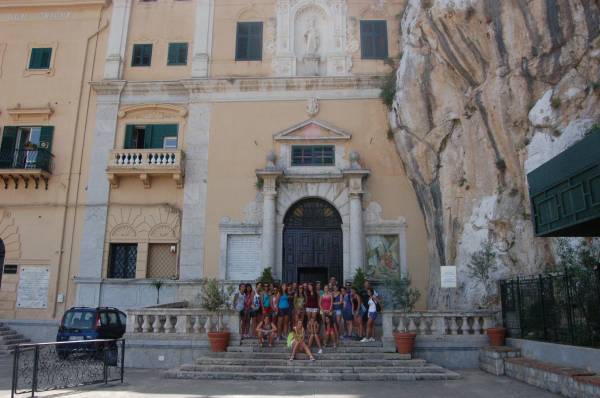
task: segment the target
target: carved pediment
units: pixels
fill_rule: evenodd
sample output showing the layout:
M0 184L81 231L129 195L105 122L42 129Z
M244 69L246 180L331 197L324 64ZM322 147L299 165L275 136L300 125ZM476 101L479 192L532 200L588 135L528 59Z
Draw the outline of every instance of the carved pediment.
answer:
M140 119L160 119L176 117L183 117L187 116L187 109L184 107L179 105L165 104L143 104L141 105L134 105L122 107L118 114L119 118L130 117Z
M310 119L291 127L274 135L274 140L279 141L296 141L301 140L332 141L347 140L351 139L351 134L321 121L314 119Z

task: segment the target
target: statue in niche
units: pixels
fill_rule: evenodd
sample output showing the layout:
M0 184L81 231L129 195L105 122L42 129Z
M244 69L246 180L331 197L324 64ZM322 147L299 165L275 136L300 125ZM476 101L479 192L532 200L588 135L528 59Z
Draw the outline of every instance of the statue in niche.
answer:
M320 38L316 18L312 17L309 21L306 31L304 35L305 49L305 53L308 55L316 55L318 52L320 44Z

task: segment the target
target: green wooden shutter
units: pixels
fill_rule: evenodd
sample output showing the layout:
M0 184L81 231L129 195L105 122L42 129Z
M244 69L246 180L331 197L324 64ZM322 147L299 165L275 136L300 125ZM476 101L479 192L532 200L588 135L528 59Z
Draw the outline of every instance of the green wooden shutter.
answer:
M127 125L126 127L124 143L124 149L133 149L134 147L134 143L133 130L134 126L132 125Z
M150 148L156 149L163 148L164 140L165 137L177 137L178 133L178 125L174 124L164 124L160 125L152 125L152 135L150 144Z
M50 154L52 147L52 143L54 128L53 126L43 126L42 128L41 126L40 141L40 148L47 150Z
M154 125L146 125L145 127L144 140L144 149L148 149L153 148L152 143L152 137L154 134Z
M5 126L0 145L0 168L10 168L13 162L14 154L16 146L17 134L17 127L11 126Z

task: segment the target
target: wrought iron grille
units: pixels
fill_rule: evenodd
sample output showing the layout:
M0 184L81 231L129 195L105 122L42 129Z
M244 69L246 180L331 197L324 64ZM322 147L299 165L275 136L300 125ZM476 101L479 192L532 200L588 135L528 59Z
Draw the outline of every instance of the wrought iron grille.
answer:
M528 339L585 346L600 347L600 269L593 270L568 270L562 273L526 278L520 278L501 281L500 286L503 320L509 337L523 338Z
M177 257L176 250L171 250L171 247L177 247L173 244L150 244L149 247L147 278L176 278L177 274Z
M108 276L110 278L114 278L131 279L135 278L137 258L137 244L110 244L110 250Z
M25 344L17 345L14 352L11 397L21 394L29 394L33 397L38 392L69 388L85 385L98 384L124 380L124 368L125 340L96 340Z
M323 200L310 198L302 200L295 204L287 213L284 222L286 227L311 228L339 228L342 223L341 217L336 209L331 205Z

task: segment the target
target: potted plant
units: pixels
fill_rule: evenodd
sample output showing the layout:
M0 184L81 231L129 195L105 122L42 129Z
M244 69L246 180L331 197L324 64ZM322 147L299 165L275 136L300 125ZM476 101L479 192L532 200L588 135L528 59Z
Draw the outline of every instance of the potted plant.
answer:
M413 311L415 305L421 295L418 289L411 288L411 280L408 275L404 276L399 271L392 271L382 270L383 282L384 290L390 305L394 309L398 309L406 313ZM402 325L403 329L394 332L394 336L397 352L401 354L412 354L414 349L416 334L407 330L407 325Z
M207 331L208 336L212 352L225 352L229 344L230 332L224 328L222 320L224 312L231 310L231 302L230 297L234 289L230 286L227 293L225 291L224 284L214 279L203 280L201 292L199 298L201 308L216 314L217 318L216 330Z
M470 261L467 266L469 277L477 281L483 286L485 294L482 300L482 307L487 308L491 308L497 306L499 301L497 284L495 284L491 274L497 270L496 257L492 241L489 239L483 242L480 249L471 254ZM505 345L506 329L500 325L486 329L486 333L489 337L491 346L501 346Z

